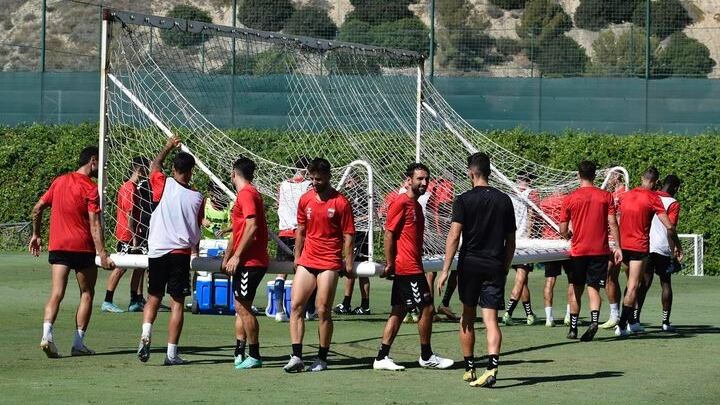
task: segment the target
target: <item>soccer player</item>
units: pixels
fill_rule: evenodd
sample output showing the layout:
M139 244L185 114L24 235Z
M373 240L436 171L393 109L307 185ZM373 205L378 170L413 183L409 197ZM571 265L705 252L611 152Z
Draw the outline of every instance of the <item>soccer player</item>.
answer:
M292 307L290 317L290 331L292 347L292 354L290 360L284 367L285 372L296 372L303 371L302 348L305 326L302 311L313 292L317 287L316 308L319 318L318 332L319 338L319 349L318 356L307 370L315 372L327 370L327 357L333 330L331 305L334 298L340 270L344 267L347 275L354 275L353 262L353 237L355 232L352 209L347 199L330 185L331 173L331 165L325 158L314 158L307 169L313 188L302 196L297 209L298 228L296 232L295 259L296 271L291 295Z
M44 310L43 332L40 347L50 359L61 357L54 341L53 328L66 288L70 271L74 269L80 292L80 300L76 314L76 330L71 351L72 356L92 355L96 353L85 345L84 339L92 313L92 304L97 276L97 268L95 264L95 254L99 255L102 267L110 269L115 265L106 253L101 222L98 187L90 178L97 176L98 164L98 148L91 146L81 150L78 170L57 177L32 209L32 236L29 243L29 250L32 255L38 256L42 249L42 213L46 208L51 207L48 251L51 268L51 292Z
M150 356L150 348L153 324L156 318L159 306L166 291L171 296L171 310L168 322L168 344L164 364L170 366L188 363L179 356L177 347L182 330L184 315L184 299L191 294L190 275L190 263L191 255L197 255L204 210L204 196L190 186L195 160L192 155L184 152L178 152L173 159L172 177L166 177L162 170L163 161L172 150L180 147L181 141L179 137L173 135L152 162L150 169L150 181L153 192L153 201L158 204L151 214L148 241L148 263L148 299L143 312L142 330L137 355L141 362L147 362Z
M497 311L504 308L504 289L508 271L514 255L516 223L513 206L509 196L487 184L491 171L490 158L484 153L479 152L468 157L468 172L473 188L457 197L454 203L451 227L447 239L443 269L438 278L438 292L440 293L448 277L450 268L462 235L463 241L458 260L458 284L459 298L463 305L460 330L460 338L465 364L464 381L469 382L471 386L489 387L495 384L497 375L502 336L497 320ZM481 306L483 320L487 335L488 363L487 369L480 377L476 376L474 354L476 307Z
M570 261L564 260L565 261L544 262L545 282L543 294L544 300L546 318L545 327L554 327L553 307L554 295L554 289L557 277L560 276L563 267L567 275L570 268ZM561 212L562 204L566 195L560 192L557 192L545 198L540 202L539 207L554 223L560 223ZM557 238L557 232L550 224L546 224L543 230L543 239L549 239Z
M247 158L240 158L234 162L231 176L231 180L237 191L237 197L232 212L232 233L227 253L223 258L225 271L233 277L233 289L237 315L235 321L236 338L235 359L235 369L257 368L262 366L258 342L259 328L256 316L252 309L252 304L258 287L266 273L269 263L267 248L268 242L268 232L264 207L262 197L252 183L256 166L254 162ZM249 355L245 356L246 341L249 349Z
M620 228L620 243L624 263L628 266L628 280L619 322L615 329L615 336L626 336L630 333L641 332L642 328L638 321L628 325L637 303L637 294L649 253L649 241L650 227L654 214L666 229L670 249L678 257L682 257L682 251L675 227L670 220L660 197L654 190L660 174L655 167L650 167L643 173L641 186L635 188L621 195L619 200Z
M564 199L560 216L560 234L571 241L570 258L572 269L567 275L574 292L569 296L571 317L571 324L567 339L577 339L578 333L577 327L582 295L587 283L591 318L591 322L587 330L581 337L581 341L590 342L598 330L601 301L600 288L604 287L607 276L609 249L608 238L608 228L615 241L620 241L613 199L610 193L595 186L596 166L592 161L581 161L578 167L578 175L581 186ZM622 262L622 253L618 246L612 251L614 263ZM572 233L568 228L572 224Z
M453 199L454 197L454 186L453 175L449 171L445 171L442 176L432 179L428 185L428 192L430 196L427 203L427 208L431 213L434 220L434 231L437 236L443 235L451 221ZM459 318L450 307L450 301L457 285L457 272L453 270L450 274L445 291L441 300L441 304L437 308L437 313L445 315L448 320L458 320ZM435 273L428 273L430 283L434 282ZM432 287L431 293L435 291Z
M146 254L147 244L145 240L140 241L136 236L139 220L141 215L139 207L140 202L138 197L140 182L146 180L149 163L148 159L138 155L131 162L131 176L118 190L117 200L116 223L115 235L117 240L117 252L127 254ZM144 306L143 291L143 280L145 269L133 269L130 285L130 302L128 308L128 312L141 312ZM101 312L118 313L125 312L114 303L114 293L120 280L127 270L123 268L115 268L108 277L105 298L101 306Z
M610 314L607 322L600 325L600 328L607 329L613 329L617 325L619 318L619 304L621 297L619 282L619 276L621 263L616 263L612 260L608 261L608 275L605 288L610 309ZM612 192L614 203L617 208L620 196L628 190L624 182L623 177L621 172L617 171L611 173L606 190Z
M638 320L647 292L652 285L654 273L658 275L661 283L662 293L661 298L663 310L662 315L662 331L671 332L675 330L670 321L673 295L671 281L671 275L680 270L679 260L683 257L678 257L679 251L672 252L665 228L656 215L652 220L650 232L650 254L646 270L643 275L643 284L638 294ZM669 220L673 225L677 226L680 210L680 203L674 198L681 184L681 180L676 176L671 174L664 178L661 190L657 192L667 212Z
M417 200L427 189L430 173L425 165L418 163L409 164L406 173L408 183L407 192L397 197L389 206L384 235L384 248L387 261L383 277L393 277L391 300L391 312L383 332L381 347L373 364L373 369L396 371L404 370L403 366L396 364L389 356L389 351L401 325L403 317L410 308L418 308L420 314L418 322L418 330L420 338L421 356L418 361L421 367L428 368L447 369L455 363L451 360L443 358L433 353L431 346L432 323L433 319L430 288L425 277L422 262L423 237L425 228L425 217L421 207Z

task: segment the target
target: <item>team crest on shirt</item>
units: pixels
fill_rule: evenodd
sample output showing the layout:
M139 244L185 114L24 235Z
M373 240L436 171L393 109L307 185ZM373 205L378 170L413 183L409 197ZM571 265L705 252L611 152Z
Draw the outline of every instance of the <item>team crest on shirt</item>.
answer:
M306 216L307 220L310 220L311 218L312 209L311 207L307 207L306 210Z
M328 218L333 218L335 213L335 209L333 208L328 208L327 212Z

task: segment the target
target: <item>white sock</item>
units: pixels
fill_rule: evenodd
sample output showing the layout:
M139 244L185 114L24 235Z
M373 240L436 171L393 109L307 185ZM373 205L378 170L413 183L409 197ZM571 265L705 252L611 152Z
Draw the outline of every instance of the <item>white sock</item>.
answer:
M570 314L570 307L569 303L566 307L566 316L567 318Z
M49 341L53 341L53 324L49 321L44 321L43 326L43 332L42 339Z
M610 318L614 319L618 319L619 317L619 304L617 303L613 304L610 304Z
M177 344L174 344L168 343L167 350L167 356L169 359L173 359L177 357Z
M548 320L553 320L552 309L552 307L550 306L546 307L545 308L545 312L547 321Z
M77 329L74 336L73 345L74 348L82 348L84 345L84 337L86 333L87 332L81 329Z
M152 327L152 323L143 323L142 326L142 332L141 336L144 338L149 338L151 337Z

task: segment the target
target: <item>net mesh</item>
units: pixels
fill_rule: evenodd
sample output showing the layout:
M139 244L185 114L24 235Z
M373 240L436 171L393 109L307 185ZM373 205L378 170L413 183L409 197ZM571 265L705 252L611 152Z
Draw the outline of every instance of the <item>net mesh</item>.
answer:
M304 173L292 163L299 157L323 156L332 162L337 186L351 201L361 239L368 241L368 232L380 232L388 203L403 187L405 166L415 161L418 138L420 161L428 165L433 179L421 201L426 215L425 255L442 255L450 222L452 198L470 188L466 173L466 157L477 150L490 154L494 166L490 184L512 196L518 227L518 255L534 249L567 249L567 244L558 237L557 224L560 198L578 185L575 173L542 166L509 152L469 125L443 98L430 81L422 75L422 58L416 55L360 46L348 46L225 27L195 25L192 33L179 29L172 19L137 17L134 25L127 15L116 14L115 22L110 25L106 95L107 121L104 194L106 230L111 231L117 226L118 190L130 176L129 169L133 157L153 158L171 134L180 134L187 149L202 163L193 180L200 190L209 182L217 183L229 201L234 197L228 175L232 162L240 156L252 158L258 166L254 182L267 201L278 200L279 185L284 181ZM257 96L257 86L278 86L289 91L289 97L277 101L287 112L287 128L291 141L278 146L274 159L258 154L251 144L241 144L212 124L213 113ZM132 211L147 211L150 205L137 198ZM418 76L422 90L420 107L418 103ZM608 172L601 172L597 181L604 181ZM358 159L367 164L351 164Z

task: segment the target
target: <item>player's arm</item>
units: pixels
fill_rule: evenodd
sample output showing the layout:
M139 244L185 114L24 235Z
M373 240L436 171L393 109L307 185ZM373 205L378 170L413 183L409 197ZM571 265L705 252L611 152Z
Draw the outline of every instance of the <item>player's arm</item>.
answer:
M304 243L306 235L306 228L305 224L298 224L295 234L294 257L294 266L296 270L300 259L302 251L303 251Z
M170 137L163 148L151 163L150 168L150 172L158 171L162 171L163 162L169 153L174 149L179 147L181 143L181 139L175 135Z
M228 241L227 248L223 255L223 258L221 266L221 270L225 270L229 260L233 255L233 254L234 241L235 237L232 233Z
M505 235L505 240L506 254L504 260L504 270L507 275L511 266L515 251L516 247L516 238L515 231L511 231Z
M104 239L100 217L100 212L88 211L91 233L96 252L100 258L101 266L106 269L111 269L115 267L114 263L110 258L105 248Z
M32 235L28 247L31 254L37 257L41 251L42 247L41 231L42 223L42 215L44 210L50 205L43 200L43 199L39 199L33 208L31 213L32 219Z
M569 222L565 221L564 222L560 222L559 227L559 232L562 237L567 240L571 240L572 234L569 228Z
M613 249L613 258L616 265L621 263L623 259L622 254L619 229L616 214L613 212L608 215L608 221L610 233L611 236L615 242L615 245Z
M242 256L248 249L257 232L258 228L256 218L255 216L249 216L245 218L245 226L237 247L228 261L226 267L226 272L233 275L237 267Z
M675 225L670 220L666 212L656 214L661 223L666 227L667 231L667 235L670 249L674 252L675 255L678 260L682 260L684 253L676 229Z
M354 260L354 234L343 233L343 249L344 255L345 275L350 278L355 276L354 267L353 268Z
M393 231L386 229L384 232L384 238L383 242L384 248L384 252L386 260L386 264L383 272L380 276L384 278L388 277L393 275L395 270L394 268L396 253L396 243Z
M437 284L438 296L442 296L444 286L449 275L450 268L454 259L454 257L458 250L460 238L462 234L463 224L458 222L452 222L450 228L446 241L445 255L442 269L437 279Z

